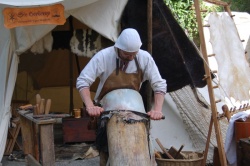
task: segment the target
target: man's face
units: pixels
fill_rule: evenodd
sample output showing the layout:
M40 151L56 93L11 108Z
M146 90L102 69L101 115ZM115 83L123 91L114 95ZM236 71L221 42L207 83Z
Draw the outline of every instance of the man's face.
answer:
M138 52L139 51L133 52L127 52L119 49L119 54L121 59L125 61L132 61L135 57Z

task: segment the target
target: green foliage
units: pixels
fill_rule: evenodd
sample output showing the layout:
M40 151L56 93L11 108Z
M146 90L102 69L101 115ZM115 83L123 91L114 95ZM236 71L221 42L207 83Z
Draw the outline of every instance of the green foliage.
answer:
M164 0L164 1L166 4L171 10L176 19L180 25L187 33L190 38L195 41L198 40L199 37L198 28L195 11L194 8L194 4L193 0ZM203 18L209 13L212 11L218 11L222 10L218 7L216 6L206 6L201 0L200 5L201 9L203 10L207 10L207 12L203 12L201 16Z
M181 27L185 30L190 38L195 41L199 41L199 37L198 28L194 7L194 0L163 0L166 4L171 10L174 16L178 22ZM250 13L250 0L222 0L225 2L230 2L231 6L230 7L231 11L237 11L246 12ZM205 1L200 0L200 6L201 10L206 10L206 12L202 12L202 16L201 14L202 20L208 13L213 12L218 12L223 11L225 10L221 7L217 5L207 5L208 3L203 2ZM197 45L200 42L196 42Z
M237 11L246 12L250 13L250 0L224 0L222 1L229 2L230 2L231 6L230 7L231 11Z

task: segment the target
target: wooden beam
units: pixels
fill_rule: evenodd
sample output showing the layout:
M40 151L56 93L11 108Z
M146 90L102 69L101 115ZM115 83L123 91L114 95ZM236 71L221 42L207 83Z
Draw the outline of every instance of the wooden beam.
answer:
M212 80L210 76L206 79L208 88L210 102L212 114L212 120L214 124L215 132L218 148L220 160L222 166L227 166L227 163L225 153L224 146L220 129L220 125L217 118L217 109L214 96ZM196 18L197 20L199 33L201 46L201 50L203 57L206 62L204 66L207 77L211 75L210 70L208 65L209 65L206 47L204 34L203 29L202 20L200 11L200 7L199 0L194 0L195 11L196 13Z
M148 31L147 35L148 41L147 46L147 50L152 56L152 0L148 0L147 5L147 23ZM146 87L147 93L147 106L146 110L147 112L150 111L151 107L151 101L152 93L152 89L149 82L148 82Z

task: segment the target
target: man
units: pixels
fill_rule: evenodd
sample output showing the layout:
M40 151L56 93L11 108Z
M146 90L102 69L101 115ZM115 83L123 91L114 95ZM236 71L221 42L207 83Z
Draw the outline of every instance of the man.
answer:
M82 99L85 104L87 112L91 116L100 116L103 111L103 108L94 105L90 95L90 87L97 77L99 77L100 81L95 97L95 101L98 103L105 94L113 89L126 88L128 87L135 90L139 91L142 82L146 80L150 82L152 89L154 92L154 105L151 110L147 113L152 120L160 120L162 117L162 107L166 90L166 81L163 79L161 77L157 67L153 59L149 53L145 51L140 49L142 43L140 37L138 33L135 29L129 28L122 31L116 42L114 46L109 47L98 52L90 61L82 71L77 79L77 84L76 86L80 93ZM112 85L113 80L116 82ZM120 74L122 73L127 73L124 75ZM129 80L133 78L134 81ZM119 79L117 83L117 78ZM109 87L111 85L114 87Z
M151 110L147 113L152 120L160 120L162 117L162 107L167 86L165 80L161 78L157 67L153 59L149 53L140 49L142 43L138 32L134 29L129 28L124 30L123 30L115 43L115 45L104 49L100 51L93 57L80 74L77 80L77 88L79 91L82 99L85 104L87 112L91 116L100 116L103 111L107 111L101 107L94 105L90 95L90 87L97 77L101 78L96 92L95 101L98 103L103 100L107 101L105 97L110 95L112 99L108 101L110 105L115 105L113 99L116 98L118 103L119 109L121 104L119 100L128 99L130 103L129 104L131 107L131 103L139 103L135 99L126 96L122 98L112 94L118 90L121 95L120 90L129 89L136 92L137 95L143 81L147 80L149 81L154 92L154 105ZM96 142L98 150L100 151L100 165L106 165L108 158L108 154L106 126L104 118L103 117L98 126ZM129 102L123 102L124 104ZM132 107L132 109L136 107Z

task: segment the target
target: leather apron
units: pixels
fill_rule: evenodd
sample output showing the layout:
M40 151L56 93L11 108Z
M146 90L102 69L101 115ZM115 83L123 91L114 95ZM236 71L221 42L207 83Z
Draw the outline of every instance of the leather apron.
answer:
M134 59L137 67L137 73L126 73L119 68L119 60L117 57L116 64L116 68L107 79L104 84L99 96L98 97L98 102L109 92L113 90L120 89L131 89L135 90L139 92L140 86L142 79L142 71L139 66L139 64L137 58Z

